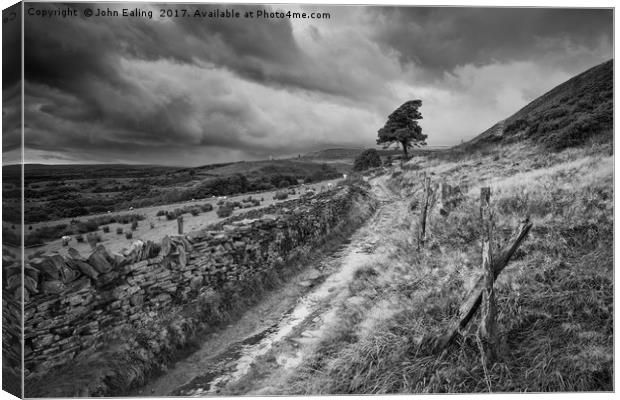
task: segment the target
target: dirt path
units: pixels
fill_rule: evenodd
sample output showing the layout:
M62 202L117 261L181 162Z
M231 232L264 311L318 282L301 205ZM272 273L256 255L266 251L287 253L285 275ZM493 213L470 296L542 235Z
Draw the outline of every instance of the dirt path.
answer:
M371 180L373 192L380 202L380 207L373 217L352 235L350 242L306 270L278 291L248 311L240 320L221 331L206 338L200 349L184 360L180 361L159 378L143 388L136 395L161 396L195 396L221 394L244 394L261 395L278 393L275 389L307 356L330 328L339 323L336 312L341 303L357 301L348 290L358 268L371 264L382 239L381 232L401 219L407 202L394 196L385 185L385 176Z

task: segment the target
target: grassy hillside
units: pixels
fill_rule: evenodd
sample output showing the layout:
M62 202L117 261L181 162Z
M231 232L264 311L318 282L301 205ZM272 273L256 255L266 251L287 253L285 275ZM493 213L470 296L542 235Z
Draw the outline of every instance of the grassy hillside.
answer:
M558 153L544 153L525 145L513 145L498 152L499 157L491 155L452 162L419 157L406 164L404 172L393 172L390 183L396 197L410 200L412 206L402 210L402 222L385 231L384 238L374 251L374 261L360 267L349 289L357 301L344 303L338 314L340 323L318 346L316 352L276 393L317 394L445 393L541 391L609 391L613 389L613 158L610 144L600 144L590 148L569 149ZM431 351L428 339L442 335L458 316L459 308L481 271L479 196L481 186L491 186L497 246L503 242L527 214L534 224L532 231L496 283L500 353L497 362L487 364L476 335L479 313L444 355ZM418 250L416 239L422 195L419 172L429 173L433 183L445 182L462 187L466 196L446 215L438 212L437 203L431 211L428 224L429 234L424 250Z
M459 147L466 149L497 143L511 143L527 141L545 145L548 149L557 150L580 145L590 140L612 140L613 133L613 60L609 60L578 75L541 96L508 118L498 123L469 142Z

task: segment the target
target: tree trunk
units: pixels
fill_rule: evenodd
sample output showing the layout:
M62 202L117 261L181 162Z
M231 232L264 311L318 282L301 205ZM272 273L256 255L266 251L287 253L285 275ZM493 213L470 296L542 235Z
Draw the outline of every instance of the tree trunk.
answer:
M403 148L404 155L404 159L406 160L408 159L407 142L401 142L401 144Z

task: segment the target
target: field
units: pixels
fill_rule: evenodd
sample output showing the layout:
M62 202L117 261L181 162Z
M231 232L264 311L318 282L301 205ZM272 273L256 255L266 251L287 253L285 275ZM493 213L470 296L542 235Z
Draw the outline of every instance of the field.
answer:
M285 188L303 183L309 183L338 178L351 167L346 164L328 165L324 163L288 159L217 164L191 168L184 168L138 165L58 165L54 166L31 164L25 165L25 223L29 225L38 222L63 219L136 208L184 202L216 196L226 196L267 191ZM19 170L15 165L3 168L4 179L3 196L4 220L12 224L20 223L19 214L16 210L19 197Z
M49 165L27 164L25 168L25 242L28 254L66 250L61 241L61 236L72 236L70 245L85 253L91 248L86 239L90 235L116 252L129 245L133 239L158 240L166 234L176 233L176 218L163 216L181 208L185 221L185 232L204 227L221 219L217 214L218 198L226 197L226 202L239 202L232 212L237 215L243 207L261 208L273 204L275 192L286 192L290 199L299 197L312 187L318 192L326 189L327 185L350 171L353 158L327 164L321 160L306 160L297 158L291 159L235 162L188 168L142 165ZM4 244L18 244L20 223L19 208L19 169L15 166L8 166L3 169L3 224ZM243 203L250 196L254 202Z
M613 149L607 135L596 135L585 145L551 153L525 143L498 145L465 155L458 149L418 155L404 164L373 169L364 175L381 206L374 217L362 226L345 249L329 257L329 266L302 273L258 309L265 309L283 301L290 306L305 293L298 290L322 282L307 297L316 302L276 343L269 336L255 346L263 350L248 348L245 363L248 372L235 380L223 371L221 394L288 395L344 394L513 392L518 391L609 391L613 389ZM480 187L490 186L496 249L500 247L526 216L533 224L532 231L496 283L500 344L498 358L490 364L478 337L479 316L441 355L433 349L433 340L446 332L459 313L459 308L481 271L480 228L478 213ZM157 241L167 234L176 234L177 221L161 215L161 211L218 202L216 198L122 211L144 216L129 239L115 233L117 226L129 231L129 225L109 224L110 233L100 232L104 246L118 252L136 239ZM201 363L210 362L214 344L230 353L239 343L230 340L246 340L232 331L256 332L263 323L269 333L277 324L292 324L286 315L263 310L259 318L250 307L247 314L204 343L194 358L175 367L196 370L197 356ZM199 374L190 383L178 381L173 372L151 383L157 395L198 393L209 384ZM422 201L422 176L430 176L435 195L429 212L426 240L422 248L418 247L419 218ZM214 210L196 215L183 214L187 233L221 220ZM451 206L438 202L441 183L459 188L461 194ZM58 239L44 246L26 249L26 255L68 251ZM264 200L256 209L278 203L275 190L251 194ZM91 246L71 240L70 246L87 256ZM313 184L317 191L327 188L329 181ZM226 201L242 201L247 195L229 196ZM298 187L293 199L304 193ZM36 223L34 230L47 223ZM52 222L71 223L69 219ZM234 215L246 209L235 209Z
M583 148L548 154L524 145L498 147L494 155L473 154L469 157L415 158L405 165L403 171L392 172L388 185L404 205L401 219L381 232L385 240L373 250L373 258L359 266L349 289L356 302L343 301L337 311L339 323L323 336L310 357L270 394L422 393L519 392L613 390L613 218L613 158L611 144L594 143ZM476 338L476 323L444 354L433 353L428 339L446 332L480 270L481 258L478 214L479 192L482 186L490 186L498 247L528 214L534 225L529 237L496 283L501 351L496 363L487 364ZM421 252L417 250L418 215L410 206L421 201L420 173L428 172L433 182L443 182L468 188L461 203L444 216L436 211L430 215L428 240Z
M218 201L233 202L241 202L249 197L259 200L261 205L250 208L234 208L231 215L237 215L250 209L260 209L284 201L273 198L281 189L256 193L233 196L226 196L226 199L211 198L149 207L135 208L131 210L120 210L114 213L96 214L77 219L85 221L92 218L120 215L139 215L145 218L137 222L137 226L133 231L130 223L111 223L100 226L94 231L100 238L103 245L114 253L130 246L132 241L137 240L148 241L146 240L158 241L166 235L176 235L178 230L176 218L168 219L162 215L157 215L163 211L171 211L185 208L196 208L197 205L210 204L214 207L212 211L204 212L194 215L188 211L183 213L184 233L195 231L222 220L217 214ZM83 255L87 256L92 249L87 240L80 242L76 240L75 234L69 242L69 246L64 246L59 234L41 246L31 246L26 248L25 252L26 256L37 254L57 252L66 256L69 247L75 248ZM306 194L309 188L313 188L316 193L327 190L329 184L334 184L339 180L330 180L322 182L284 190L288 195L287 200L295 199ZM26 237L30 233L48 227L66 225L71 229L72 218L66 218L52 221L30 224L33 230L26 230ZM132 238L125 237L125 232L132 232ZM2 223L7 229L11 229L9 223ZM103 226L109 227L109 232L103 232ZM122 233L117 233L117 229L121 229Z

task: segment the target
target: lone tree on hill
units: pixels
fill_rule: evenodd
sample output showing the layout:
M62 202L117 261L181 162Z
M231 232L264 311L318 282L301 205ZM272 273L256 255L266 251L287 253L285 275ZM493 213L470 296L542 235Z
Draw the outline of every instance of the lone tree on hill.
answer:
M408 148L418 147L426 144L425 139L428 137L422 133L422 129L418 124L417 120L423 119L418 109L422 104L422 100L411 100L406 102L389 115L388 119L383 128L379 129L378 134L377 144L383 144L385 149L394 143L401 143L405 158L408 158Z

